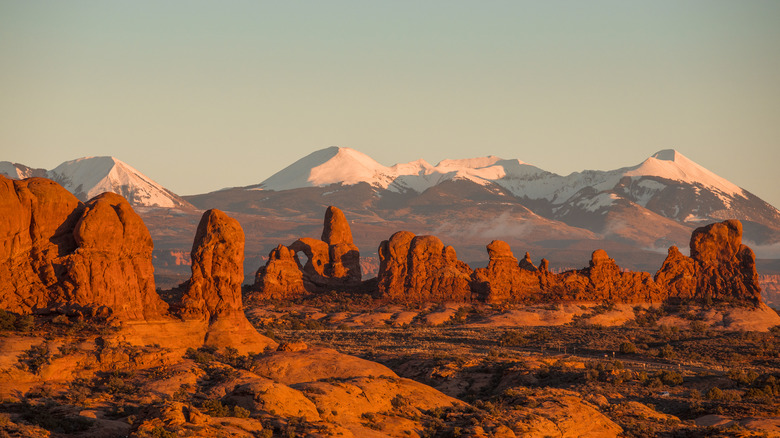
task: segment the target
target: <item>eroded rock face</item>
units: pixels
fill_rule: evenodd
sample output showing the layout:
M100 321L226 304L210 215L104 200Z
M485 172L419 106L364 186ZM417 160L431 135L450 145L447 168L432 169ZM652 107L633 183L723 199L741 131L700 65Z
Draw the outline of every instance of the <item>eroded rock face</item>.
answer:
M303 279L303 273L300 263L293 250L282 245L279 245L269 253L269 258L266 266L260 268L256 274L255 285L262 290L265 298L273 299L296 298L307 294Z
M699 228L693 232L691 240L691 257L686 257L675 247L670 247L668 256L653 279L648 272L624 272L604 250L594 250L588 267L556 274L550 273L547 261L543 259L539 269L535 269L528 254L517 265L507 243L494 241L487 247L490 260L487 268L475 270L472 285L476 297L487 302L585 301L606 301L616 303L656 303L668 300L724 301L746 304L760 304L760 289L753 252L741 242L742 227L739 221L732 220Z
M472 286L475 293L481 300L492 303L524 301L534 295L539 296L541 287L540 275L530 259L530 254L526 253L525 258L519 263L513 254L509 245L505 242L498 240L494 240L487 247L489 262L487 268L479 268L474 271Z
M273 341L259 334L244 316L241 292L243 278L244 234L239 222L219 210L213 209L204 213L198 227L192 249L192 275L183 298L183 306L182 315L186 318L204 318L209 322L204 344L222 348L230 346L243 353L252 352L261 352L267 346L276 345Z
M55 307L64 304L100 310L102 316L112 315L121 320L135 320L159 317L168 308L155 292L152 262L152 242L147 228L125 199L118 195L107 193L94 198L84 205L58 184L43 178L32 178L21 181L12 181L0 176L0 232L4 238L0 258L4 262L0 268L0 307L25 314L36 308Z
M61 258L75 250L76 246L73 231L84 208L83 204L64 188L52 181L42 178L33 178L21 181L7 179L0 174L0 252L0 308L25 314L32 309L46 307L54 294L58 296L62 289L58 283L64 274Z
M468 265L458 260L454 248L445 245L435 236L416 236L408 232L394 233L390 240L381 243L378 251L381 263L378 278L379 290L385 298L405 302L448 301L471 301L470 279L472 272Z
M668 254L661 267L654 277L655 282L660 290L665 291L667 298L682 299L693 299L696 295L697 284L696 267L694 260L689 257L683 255L675 245L668 249Z
M755 256L752 250L742 243L742 223L736 220L729 220L696 229L692 234L690 246L692 258L696 264L697 272L697 298L707 300L745 301L756 304L760 302L760 288L755 263Z
M123 197L112 193L104 193L88 201L81 217L75 227L73 234L77 249L64 259L65 272L63 279L62 301L85 306L106 306L112 309L114 315L123 320L155 319L161 317L167 310L167 306L156 293L152 260L153 243L149 232L142 220Z
M191 253L192 263L192 277L189 282L187 290L182 300L187 314L204 314L210 318L222 313L234 312L242 308L241 285L243 280L244 234L240 224L220 210L212 209L204 213L198 226Z
M254 288L262 298L285 299L295 298L306 294L359 285L362 277L361 272L359 249L353 244L351 230L343 212L331 205L326 211L322 236L322 240L304 237L295 241L287 248L292 254L292 262L287 257L287 252L282 259L272 252L266 265L260 268L256 274ZM302 278L302 287L298 280L298 275L292 269L293 262L296 264ZM302 266L299 256L300 252L306 257L306 261Z

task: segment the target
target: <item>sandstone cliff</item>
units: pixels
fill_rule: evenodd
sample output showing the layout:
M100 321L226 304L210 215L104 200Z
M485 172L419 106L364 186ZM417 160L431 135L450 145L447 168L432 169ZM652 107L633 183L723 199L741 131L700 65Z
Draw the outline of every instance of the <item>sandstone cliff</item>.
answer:
M742 243L742 224L735 219L698 228L692 233L690 244L691 257L686 257L673 247L669 251L669 255L656 275L655 280L659 287L670 292L667 298L684 299L694 299L698 301L723 301L739 303L759 304L761 300L761 290L755 264L755 257L753 251Z
M379 290L382 297L389 300L410 303L416 303L430 301L470 301L472 294L470 286L471 270L465 263L458 260L454 248L445 245L436 236L416 236L409 232L404 231L395 233L389 240L381 242L378 250L380 261L380 270L377 278Z
M582 301L622 303L658 303L670 300L694 300L700 302L724 302L753 305L761 304L759 282L752 250L741 243L742 227L739 221L731 220L696 229L691 236L691 257L686 257L675 247L671 247L667 258L654 278L647 272L629 272L622 270L604 250L594 250L588 267L556 274L549 272L547 261L543 259L538 269L527 254L519 263L506 242L493 241L487 247L490 259L487 267L476 269L471 278L470 295L456 273L443 281L442 273L467 272L451 262L456 258L445 256L439 239L429 236L415 236L408 232L398 232L378 247L381 262L378 284L380 295L389 300L399 302L478 300L490 303L515 302Z
M155 292L152 262L152 242L148 231L140 218L121 196L108 193L98 196L84 205L58 184L44 178L32 178L21 181L12 181L0 176L0 231L3 243L0 255L0 308L26 314L33 310L67 305L82 307L89 312L94 312L124 320L139 320L158 317L166 311L166 305Z

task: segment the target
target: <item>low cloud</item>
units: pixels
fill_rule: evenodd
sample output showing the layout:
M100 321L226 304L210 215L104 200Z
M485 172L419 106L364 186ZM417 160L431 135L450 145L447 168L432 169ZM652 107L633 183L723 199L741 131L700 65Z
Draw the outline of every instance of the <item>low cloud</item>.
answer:
M495 239L520 238L528 236L534 228L532 223L528 221L514 216L507 211L498 216L491 219L470 223L456 223L446 222L438 226L433 232L434 235L445 235L458 238L476 239L482 242Z

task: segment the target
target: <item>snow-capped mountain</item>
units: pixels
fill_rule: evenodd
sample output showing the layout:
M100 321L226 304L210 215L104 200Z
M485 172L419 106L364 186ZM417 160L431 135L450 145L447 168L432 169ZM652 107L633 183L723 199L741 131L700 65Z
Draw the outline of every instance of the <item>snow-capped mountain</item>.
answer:
M141 206L171 208L194 208L190 203L160 185L131 166L113 157L105 156L101 157L86 157L64 162L52 170L34 169L16 163L0 162L0 173L15 179L19 179L35 176L43 176L56 181L82 201L86 201L104 192L111 192L123 195L133 206Z
M704 223L732 218L743 220L747 241L770 244L780 242L780 211L754 195L701 166L675 150L661 150L637 165L607 171L587 170L564 176L549 172L517 159L504 159L494 156L442 161L435 165L420 160L387 166L356 150L340 147L330 147L310 154L256 185L186 198L202 209L213 207L253 214L273 214L280 207L293 216L315 214L322 205L335 204L357 216L372 220L413 220L434 226L445 221L456 225L460 221L483 223L504 212L512 211L513 221L522 220L541 235L553 236L563 230L555 223L593 233L603 238L654 249L664 248L672 244L686 246L691 229Z
M537 176L549 173L517 160L505 160L492 156L471 159L453 160L445 160L434 166L421 159L413 162L384 166L362 153L353 149L334 146L314 152L299 160L257 185L249 187L277 191L308 187L321 187L333 184L351 185L363 182L377 188L397 192L404 192L411 190L420 193L445 181L456 179L464 179L483 185L489 184L505 177L522 177L530 180Z
M44 169L32 168L19 163L14 163L7 161L0 161L0 174L13 179L23 179L31 177L46 177L48 172Z
M496 185L506 190L519 199L545 201L551 207L550 216L569 217L577 210L587 213L605 214L616 202L623 201L648 209L662 216L682 223L718 220L728 217L765 222L777 221L780 217L776 209L736 185L701 166L675 150L661 150L637 165L608 171L587 170L564 176L549 172L516 159L507 160L492 156L471 159L445 160L434 166L422 160L390 166L384 166L363 153L348 148L330 147L306 156L257 185L247 188L280 191L309 187L323 187L335 184L345 186L366 183L378 190L400 193L414 192L419 194L446 181L455 180L467 180L486 187Z

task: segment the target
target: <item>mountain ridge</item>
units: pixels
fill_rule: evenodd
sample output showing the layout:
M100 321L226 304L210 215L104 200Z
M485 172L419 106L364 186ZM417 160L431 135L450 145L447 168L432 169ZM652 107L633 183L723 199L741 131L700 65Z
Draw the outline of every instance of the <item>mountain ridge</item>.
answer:
M4 161L0 163L0 174L15 179L21 179L36 176L49 178L57 182L83 202L93 198L105 192L112 192L123 196L134 206L172 208L195 209L190 203L153 180L128 164L112 156L94 156L79 158L67 161L50 170L30 168L22 164Z

